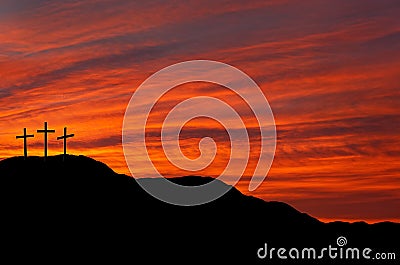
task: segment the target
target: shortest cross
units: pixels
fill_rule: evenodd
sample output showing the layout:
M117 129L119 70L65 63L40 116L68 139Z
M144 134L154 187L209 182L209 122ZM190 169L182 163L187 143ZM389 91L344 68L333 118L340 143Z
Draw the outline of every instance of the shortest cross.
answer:
M16 136L16 139L24 139L24 161L27 157L27 138L31 138L35 136L33 135L29 135L27 134L27 130L28 129L24 128L24 134L22 135Z
M62 136L57 137L57 140L63 139L64 141L64 148L63 161L65 161L65 159L67 152L67 138L74 137L74 134L69 134L68 136L67 131L67 127L64 127L64 135Z

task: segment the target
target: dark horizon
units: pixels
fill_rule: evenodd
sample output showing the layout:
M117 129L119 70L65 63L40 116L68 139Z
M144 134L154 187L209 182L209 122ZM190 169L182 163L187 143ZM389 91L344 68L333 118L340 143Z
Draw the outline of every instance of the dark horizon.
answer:
M246 264L258 264L265 261L281 264L277 255L265 257L258 250L268 244L268 249L271 254L273 248L302 249L332 247L339 254L339 246L343 249L370 249L366 259L363 251L361 257L347 260L337 254L335 259L326 254L312 262L318 264L353 264L380 264L374 259L378 255L391 255L384 264L395 264L398 253L398 239L400 235L400 223L387 222L375 224L334 222L335 223L323 223L285 203L273 201L267 202L255 197L245 195L233 188L221 197L209 203L195 206L180 206L168 204L153 197L142 189L137 182L127 175L117 174L104 164L93 159L83 156L68 156L66 160L60 155L48 157L45 162L43 157L35 157L25 160L21 157L11 158L0 162L0 171L6 174L0 178L2 194L6 201L3 206L2 240L8 243L3 246L3 257L14 256L14 260L24 257L34 260L77 259L103 260L106 256L116 260L129 258L132 260L161 261L188 262L192 259L225 263L242 261ZM208 183L213 178L195 177L171 178L177 185L196 186ZM308 264L311 258L284 259L284 264ZM152 178L145 180L156 186L160 180ZM19 251L25 255L13 255L14 251Z
M13 166L17 165L23 168L24 163L34 163L37 165L32 167L39 171L40 173L40 166L46 166L41 170L46 170L48 164L52 165L53 170L58 168L56 167L68 168L70 164L77 160L82 160L82 162L88 159L93 160L93 163L104 164L103 173L112 177L113 174L118 175L123 175L130 178L133 177L129 175L119 174L112 169L108 165L89 156L72 154L67 154L64 160L64 154L61 154L49 156L45 160L43 156L30 156L26 159L22 156L18 156L6 158L0 161L0 170L2 169L2 165L18 159L18 163L11 163ZM193 186L202 185L210 181L216 179L209 176L189 175L184 176L174 176L167 179L180 185ZM303 212L310 217L324 223L348 223L352 224L363 223L373 224L388 223L395 223L400 225L400 222L398 222L387 220L380 220L376 222L367 222L363 220L344 221L340 220L321 220L307 212ZM283 200L279 202L275 201L269 201L264 199L258 198L267 203L281 203L286 204L296 210L296 208ZM233 189L239 192L243 196L247 196L242 193L233 185ZM54 178L58 179L57 172L54 172ZM151 178L152 177L146 179L157 180L157 177ZM82 171L85 172L85 167L82 167ZM203 205L212 204L212 201ZM165 202L159 202L162 204L169 204ZM22 173L27 170L21 169ZM10 166L5 168L10 170ZM89 165L84 163L80 165ZM104 170L106 167L110 170ZM199 206L191 206L195 208ZM223 181L217 180L223 183ZM226 183L224 184L228 185L230 184ZM32 164L28 165L32 166Z

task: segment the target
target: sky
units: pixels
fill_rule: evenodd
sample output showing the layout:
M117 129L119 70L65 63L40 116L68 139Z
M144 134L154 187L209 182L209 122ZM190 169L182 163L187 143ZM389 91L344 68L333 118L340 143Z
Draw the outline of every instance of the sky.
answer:
M238 111L248 130L251 142L251 157L245 172L236 187L244 193L270 201L274 200L286 202L298 209L324 221L342 220L347 221L363 220L369 222L388 220L400 222L400 20L400 3L396 0L366 1L291 1L281 0L244 2L240 1L164 1L88 0L84 1L0 0L0 159L23 155L22 141L14 138L26 129L36 137L28 139L29 155L43 155L43 136L36 134L45 120L56 133L49 136L49 156L62 153L62 141L55 140L65 126L76 136L68 140L68 153L90 156L109 165L116 172L130 174L125 161L121 140L124 114L131 96L144 80L162 68L188 60L214 60L234 66L246 73L258 84L270 104L276 124L277 136L275 157L268 176L257 190L249 192L247 187L259 153L259 135L254 116L241 99L227 88L210 83L194 82L179 86L163 96L152 112L146 130L150 156L160 172L166 176L179 176L185 173L171 165L163 154L160 139L160 128L169 110L181 101L194 96L211 96L226 101ZM198 142L205 136L213 138L218 149L216 157L210 166L196 173L217 177L226 166L230 151L229 138L220 123L200 117L185 124L180 135L182 153L193 159L199 156Z

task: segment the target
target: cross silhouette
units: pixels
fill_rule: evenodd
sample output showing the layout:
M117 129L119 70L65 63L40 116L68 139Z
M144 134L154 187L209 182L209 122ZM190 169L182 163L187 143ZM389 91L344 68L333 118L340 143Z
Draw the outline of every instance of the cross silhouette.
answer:
M55 133L55 130L52 130L48 129L47 122L44 122L44 129L42 130L37 130L37 133L44 133L44 160L46 160L47 156L48 143L47 138L47 134L50 133Z
M61 136L57 137L57 140L63 139L64 141L64 150L63 161L64 161L66 156L67 150L67 139L71 137L74 137L74 134L69 134L68 136L67 131L67 127L64 127L64 132L63 136Z
M28 129L24 128L24 134L22 135L16 136L16 139L24 139L24 161L27 157L27 138L31 138L35 136L33 135L27 135L27 130Z

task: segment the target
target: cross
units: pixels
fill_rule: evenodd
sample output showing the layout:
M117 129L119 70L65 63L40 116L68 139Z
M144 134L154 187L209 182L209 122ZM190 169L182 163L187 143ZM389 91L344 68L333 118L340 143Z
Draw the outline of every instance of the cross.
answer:
M67 131L67 127L64 127L64 132L63 136L61 136L57 137L57 140L63 139L64 141L64 150L63 161L64 161L66 156L67 150L67 138L74 137L74 134L69 134L68 136Z
M44 122L44 129L42 130L37 130L37 133L44 133L44 160L46 160L47 156L48 143L47 142L47 134L50 133L55 133L55 130L49 130L47 124L47 122Z
M24 134L22 135L16 136L16 139L24 139L24 161L27 157L27 138L30 138L35 136L33 135L27 135L27 130L28 129L24 128Z

